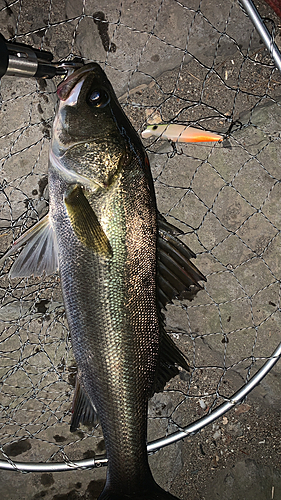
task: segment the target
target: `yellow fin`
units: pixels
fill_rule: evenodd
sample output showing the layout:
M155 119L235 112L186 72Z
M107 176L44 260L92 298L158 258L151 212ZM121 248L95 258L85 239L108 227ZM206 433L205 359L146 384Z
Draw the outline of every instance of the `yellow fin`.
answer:
M72 227L77 237L83 245L93 250L98 253L103 254L108 257L112 255L112 249L108 239L101 226L92 208L84 194L81 186L76 185L64 198L65 203Z

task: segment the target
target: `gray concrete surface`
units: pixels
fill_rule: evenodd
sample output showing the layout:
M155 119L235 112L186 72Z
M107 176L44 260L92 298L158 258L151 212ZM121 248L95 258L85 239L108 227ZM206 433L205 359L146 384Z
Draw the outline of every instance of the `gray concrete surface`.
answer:
M154 396L149 407L148 439L152 440L175 431L206 414L210 408L233 394L264 362L280 341L280 103L280 77L270 64L270 58L236 1L148 2L144 0L116 2L87 1L45 2L24 1L12 3L10 9L0 0L0 31L7 38L16 32L17 40L52 51L56 59L76 55L103 63L128 115L139 133L147 122L175 120L226 133L231 123L238 119L224 143L215 145L178 145L175 149L168 142L149 140L145 142L151 162L159 210L173 223L184 231L182 238L197 254L197 264L208 278L205 288L192 303L175 301L167 310L167 329L190 360L191 373L182 373L167 385L165 392ZM0 313L1 389L0 444L3 456L13 461L51 461L76 460L102 454L104 447L101 429L81 428L75 435L68 432L75 368L63 310L58 278L8 281L6 264L0 279L1 306ZM280 459L280 362L243 403L200 433L159 451L149 458L155 479L164 487L183 500L248 499L264 500L281 498ZM47 159L57 80L48 82L3 78L1 85L0 135L1 158L1 224L0 251L7 249L15 236L46 212L48 195L46 183ZM4 500L24 499L72 500L96 498L103 488L105 468L61 473L24 473L0 471L0 496ZM103 11L109 23L102 38L91 15ZM259 1L260 12L279 22L267 5ZM114 44L115 50L105 50L105 43Z

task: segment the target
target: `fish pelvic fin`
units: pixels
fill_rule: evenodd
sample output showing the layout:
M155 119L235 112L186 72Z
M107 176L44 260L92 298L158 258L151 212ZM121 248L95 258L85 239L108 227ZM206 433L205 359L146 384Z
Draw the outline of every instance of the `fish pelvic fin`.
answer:
M77 185L72 187L66 195L64 200L72 227L77 237L82 244L87 247L98 253L108 257L112 257L112 249L110 243L91 206L84 194L81 186Z
M73 400L72 411L72 417L70 425L70 431L75 432L78 428L80 424L87 425L95 425L99 423L99 418L95 406L91 402L84 388L80 378L79 371L76 377L75 391Z
M9 277L12 278L21 277L40 276L44 273L47 275L51 275L57 271L59 267L57 244L55 232L49 218L49 214L41 220L23 234L16 240L11 248L0 260L0 266L11 255L18 251L23 245L24 247L12 266L9 273Z

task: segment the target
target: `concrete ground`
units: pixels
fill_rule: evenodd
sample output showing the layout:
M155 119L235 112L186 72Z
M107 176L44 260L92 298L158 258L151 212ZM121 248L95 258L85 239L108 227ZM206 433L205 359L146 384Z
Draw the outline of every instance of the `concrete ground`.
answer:
M159 210L174 224L184 231L182 238L197 254L196 264L207 277L208 282L192 303L184 301L169 306L166 317L167 329L190 360L190 374L183 372L168 384L164 392L153 397L149 408L148 441L178 430L203 416L230 397L262 366L280 342L280 126L280 78L251 24L236 1L125 1L121 3L85 0L8 2L0 0L0 32L7 38L16 34L17 40L52 51L56 60L76 55L102 63L128 115L139 132L149 123L176 121L204 127L225 134L224 142L214 145L176 145L151 139L145 141L151 164ZM75 366L64 316L58 278L8 281L8 262L0 276L1 309L0 316L1 391L0 442L3 458L16 462L73 461L104 454L104 445L101 430L84 427L72 435L69 431L70 412L75 372ZM248 399L199 433L169 446L150 456L151 469L158 483L181 499L274 500L281 498L280 442L280 363L277 364ZM18 233L47 211L48 189L46 179L48 150L58 81L26 80L5 77L1 83L0 137L2 170L0 195L1 217L0 251L4 252ZM5 500L23 499L72 500L97 498L103 487L106 469L99 469L56 473L29 473L0 471L0 497ZM278 27L280 21L264 2L256 2L261 14L272 18ZM102 11L109 23L94 23L92 15Z

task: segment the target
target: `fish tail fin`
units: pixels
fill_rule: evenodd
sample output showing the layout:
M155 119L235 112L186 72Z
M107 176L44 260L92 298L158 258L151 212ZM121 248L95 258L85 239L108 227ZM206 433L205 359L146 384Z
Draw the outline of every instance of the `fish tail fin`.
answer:
M164 490L153 481L153 484L145 490L128 494L124 494L110 490L104 489L104 490L99 497L98 500L180 500L170 493Z

